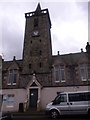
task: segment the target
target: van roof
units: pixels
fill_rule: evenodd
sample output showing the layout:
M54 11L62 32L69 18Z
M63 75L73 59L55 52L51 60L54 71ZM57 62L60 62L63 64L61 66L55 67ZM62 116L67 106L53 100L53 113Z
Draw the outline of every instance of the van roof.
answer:
M76 91L72 92L58 92L58 94L60 94L67 93L65 94L69 93L67 94L72 93L81 93L90 92L90 91Z

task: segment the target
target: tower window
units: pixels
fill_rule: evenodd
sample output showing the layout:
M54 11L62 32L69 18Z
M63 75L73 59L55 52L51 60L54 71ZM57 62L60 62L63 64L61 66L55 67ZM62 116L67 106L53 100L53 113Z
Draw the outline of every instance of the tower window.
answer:
M30 65L29 63L29 69L33 68L32 67L31 63Z
M42 63L40 61L40 69L42 67Z
M42 55L42 51L40 49L40 55Z
M40 38L40 42L41 44L41 40Z
M32 56L32 51L30 51L30 56Z
M34 27L37 27L38 25L38 18L35 18L34 21Z

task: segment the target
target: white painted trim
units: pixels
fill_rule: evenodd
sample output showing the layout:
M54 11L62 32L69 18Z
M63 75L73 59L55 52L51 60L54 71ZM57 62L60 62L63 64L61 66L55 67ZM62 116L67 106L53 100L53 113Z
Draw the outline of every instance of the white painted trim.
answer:
M15 105L11 106L7 105L6 107L9 108L13 108L14 106Z
M11 84L14 85L16 85L16 83Z
M55 83L60 83L59 79L58 81L55 81Z
M6 84L9 85L11 85L11 83Z
M65 83L67 81L65 80L61 80L61 83Z

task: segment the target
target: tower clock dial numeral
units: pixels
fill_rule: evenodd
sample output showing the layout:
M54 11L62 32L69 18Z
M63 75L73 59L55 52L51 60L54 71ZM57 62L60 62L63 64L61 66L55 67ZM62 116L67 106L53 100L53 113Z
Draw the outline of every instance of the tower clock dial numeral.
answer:
M39 32L40 31L37 30L33 31L33 35L36 36L40 35L39 34Z

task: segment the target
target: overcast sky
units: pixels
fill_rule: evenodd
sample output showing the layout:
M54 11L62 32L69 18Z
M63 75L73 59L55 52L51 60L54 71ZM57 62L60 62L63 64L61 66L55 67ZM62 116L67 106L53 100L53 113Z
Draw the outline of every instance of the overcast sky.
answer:
M72 2L65 0L62 2L56 0L52 2L52 1L47 2L47 0L42 0L42 2L39 0L42 9L48 8L52 25L51 31L52 45L52 49L53 55L57 54L57 51L60 51L60 54L76 53L79 52L82 47L85 52L85 47L88 40L88 0L85 1L75 2L76 1ZM34 2L29 2L32 0L16 0L12 2L9 0L7 0L7 2L4 0L0 0L0 53L6 61L7 60L12 60L13 56L16 56L17 59L21 59L22 58L23 48L24 37L25 27L25 15L24 13L28 12L35 11L36 8L38 3L38 0L34 0Z

